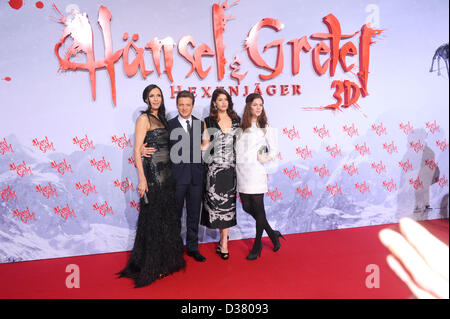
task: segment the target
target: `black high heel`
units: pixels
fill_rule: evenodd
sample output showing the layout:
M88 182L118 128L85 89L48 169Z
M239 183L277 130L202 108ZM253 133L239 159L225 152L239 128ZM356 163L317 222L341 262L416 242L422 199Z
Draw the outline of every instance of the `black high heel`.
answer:
M229 252L224 253L220 250L218 253L221 257L222 259L227 260L229 259L229 254L230 256Z
M279 238L280 237L284 239L286 242L286 240L282 234L278 231L274 231L275 239L273 251L276 252L281 248L281 244Z
M221 254L221 248L220 243L219 243L216 249L216 253ZM227 240L229 240L229 236L227 236Z
M259 245L254 245L250 253L247 257L248 260L255 260L259 257L261 256L262 247L262 243L259 243ZM255 246L257 246L256 250L255 247Z

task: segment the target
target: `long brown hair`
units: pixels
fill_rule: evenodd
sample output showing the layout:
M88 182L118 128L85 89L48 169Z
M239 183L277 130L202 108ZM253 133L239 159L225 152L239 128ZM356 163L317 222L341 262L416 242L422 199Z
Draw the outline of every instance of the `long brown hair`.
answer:
M242 118L241 127L243 133L248 127L249 129L252 125L251 118L252 118L251 113L251 105L254 100L258 98L262 100L264 106L264 100L260 94L256 93L253 93L248 95L246 99L246 103L243 114ZM265 111L263 105L262 113L258 116L257 121L258 126L261 128L265 129L268 123L267 124L267 119Z
M210 109L209 116L216 121L218 121L218 108L214 105L219 95L223 94L226 96L228 103L227 113L229 117L233 120L240 120L239 116L237 114L233 109L233 105L232 99L229 93L225 90L221 88L218 88L213 92L210 104Z

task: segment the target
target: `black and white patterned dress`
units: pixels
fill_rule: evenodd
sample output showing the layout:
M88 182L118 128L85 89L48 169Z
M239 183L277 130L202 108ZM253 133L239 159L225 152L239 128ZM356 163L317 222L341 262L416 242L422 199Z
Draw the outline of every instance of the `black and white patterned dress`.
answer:
M236 173L235 169L236 163L235 143L237 130L240 126L240 120L233 120L231 130L225 134L221 129L217 121L208 117L203 119L210 135L210 145L204 157L206 175L205 188L202 213L201 224L210 228L222 229L231 227L237 225L236 216Z

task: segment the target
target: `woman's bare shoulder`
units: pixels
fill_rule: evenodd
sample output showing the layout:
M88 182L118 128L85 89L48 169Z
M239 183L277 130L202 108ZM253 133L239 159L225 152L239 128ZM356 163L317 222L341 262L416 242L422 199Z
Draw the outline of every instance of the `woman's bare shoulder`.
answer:
M137 119L136 122L136 126L139 127L145 128L147 131L150 127L150 122L148 117L146 113L142 113Z

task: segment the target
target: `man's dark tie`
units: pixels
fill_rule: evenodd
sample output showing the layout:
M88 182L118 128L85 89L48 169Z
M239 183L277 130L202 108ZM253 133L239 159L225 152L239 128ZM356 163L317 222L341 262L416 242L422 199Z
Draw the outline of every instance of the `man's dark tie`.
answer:
M187 130L190 135L191 128L189 120L186 120L187 126Z

